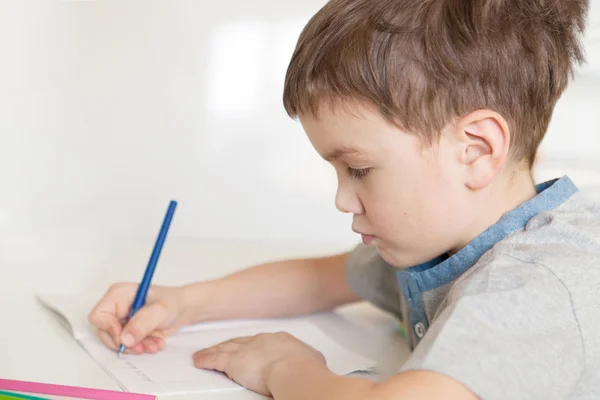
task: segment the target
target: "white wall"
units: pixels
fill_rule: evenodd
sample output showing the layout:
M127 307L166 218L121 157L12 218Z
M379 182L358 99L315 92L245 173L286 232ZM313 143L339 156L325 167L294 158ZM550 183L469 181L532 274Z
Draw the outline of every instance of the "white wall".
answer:
M149 251L170 198L180 202L168 240L193 237L285 238L301 240L332 241L350 245L357 239L350 229L351 217L339 214L334 207L335 175L310 146L298 123L285 116L281 101L284 72L302 26L326 0L225 0L218 2L203 0L107 0L73 1L43 0L0 0L0 133L0 175L2 186L0 201L0 267L5 277L17 268L32 268L32 286L48 285L47 277L62 272L81 278L116 249L123 249L141 236ZM599 117L600 45L592 44L590 64L557 111L552 136L544 143L550 158L581 156L595 160L600 154ZM572 127L572 114L579 113L587 120Z
M587 61L578 71L569 87L558 102L549 128L541 148L542 154L541 163L536 172L536 176L540 181L567 174L575 181L584 192L600 200L600 15L600 0L590 0L590 12L584 40Z
M180 202L168 240L192 237L288 238L352 243L357 239L350 229L350 217L338 214L334 206L334 174L311 148L298 123L286 117L281 104L282 80L298 34L309 17L324 4L324 0L295 2L261 1L97 1L71 2L15 0L1 3L0 24L3 55L1 84L10 86L0 92L3 194L0 205L2 224L1 252L3 273L9 274L16 268L33 268L32 285L45 285L46 277L64 271L82 277L111 252L128 246L134 239L145 236L149 251L171 197Z

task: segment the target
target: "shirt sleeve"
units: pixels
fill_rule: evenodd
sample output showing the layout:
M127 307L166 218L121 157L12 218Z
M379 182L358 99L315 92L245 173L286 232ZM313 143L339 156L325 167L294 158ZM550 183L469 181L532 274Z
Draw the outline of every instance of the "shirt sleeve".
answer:
M395 268L382 259L375 246L367 246L363 244L359 244L350 254L347 260L346 267L347 281L351 288L357 295L384 310L393 314L402 320L402 309L398 283Z
M456 284L448 296L446 305L433 320L429 329L401 370L429 370L445 375L463 384L481 398L487 400L512 399L542 400L567 399L574 389L585 367L585 346L568 290L554 274L543 266L516 262L508 256L472 273L468 271Z

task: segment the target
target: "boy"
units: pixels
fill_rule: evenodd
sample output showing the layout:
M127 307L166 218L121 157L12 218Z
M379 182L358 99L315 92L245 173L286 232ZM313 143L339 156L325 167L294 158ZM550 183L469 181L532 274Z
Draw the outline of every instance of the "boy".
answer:
M257 266L218 280L176 288L152 287L147 305L122 328L118 319L125 317L137 287L123 283L112 288L89 315L105 344L115 349L123 342L131 353L159 351L165 344L164 337L183 325L210 320L246 317L275 317L320 311L364 298L404 320L413 354L395 377L383 382L336 376L327 369L320 354L287 334L270 334L232 340L193 354L196 367L220 370L247 388L280 399L579 399L600 397L600 322L600 208L586 201L567 177L535 186L530 170L556 104L566 86L575 64L584 60L579 40L589 4L582 0L332 0L315 15L302 32L285 81L284 104L290 116L298 117L316 151L332 164L338 175L337 209L354 214L353 228L364 241L353 252L321 259L297 260Z

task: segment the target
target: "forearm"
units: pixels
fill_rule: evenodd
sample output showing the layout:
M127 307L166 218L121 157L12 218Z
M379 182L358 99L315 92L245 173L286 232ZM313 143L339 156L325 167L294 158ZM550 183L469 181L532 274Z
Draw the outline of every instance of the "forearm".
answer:
M321 258L301 259L261 264L235 273L214 281L195 284L190 289L201 295L203 290L210 291L210 310L203 309L198 316L198 320L217 320L241 318L267 318L297 315L321 311L359 300L349 287L345 277L345 264L347 253L334 256Z
M312 359L305 360L285 360L275 364L268 374L267 384L275 400L303 400L307 399L316 400L365 400L374 399L376 383L365 378L359 378L340 376L334 374L323 364Z
M478 400L477 396L462 384L445 375L425 370L418 370L401 373L383 382L377 382L364 378L340 376L333 373L322 363L314 359L284 360L277 363L268 371L266 379L267 386L275 400L383 400L408 399L431 400Z

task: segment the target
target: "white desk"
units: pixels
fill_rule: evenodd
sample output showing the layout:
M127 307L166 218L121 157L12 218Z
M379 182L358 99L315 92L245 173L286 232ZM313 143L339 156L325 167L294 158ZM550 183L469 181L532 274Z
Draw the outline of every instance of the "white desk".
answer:
M24 285L31 270L21 267L21 271L0 274L0 317L3 325L0 331L0 377L4 378L107 389L120 390L116 384L75 341L56 319L34 299L34 288ZM216 241L199 243L170 241L165 246L155 276L155 282L162 284L176 284L195 279L213 278L260 261L289 256L297 256L328 252L330 248L319 249L309 244L236 242L232 244ZM341 337L341 332L336 332L336 318L346 318L356 325L357 337L349 337L345 331L341 344L357 352L381 361L378 366L379 376L384 377L392 373L408 356L408 349L400 337L394 319L363 302L328 313L311 316L311 320L333 337ZM75 285L88 285L92 282L101 288L116 280L140 280L152 243L152 237L130 250L103 257L104 261L88 270ZM256 399L262 397L248 391L219 395L212 394L203 396L195 395L194 398L212 398ZM65 273L54 276L55 282L48 282L48 287L72 286L64 282ZM365 331L370 340L364 340Z

